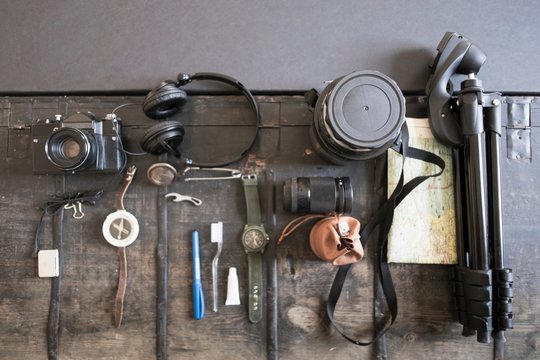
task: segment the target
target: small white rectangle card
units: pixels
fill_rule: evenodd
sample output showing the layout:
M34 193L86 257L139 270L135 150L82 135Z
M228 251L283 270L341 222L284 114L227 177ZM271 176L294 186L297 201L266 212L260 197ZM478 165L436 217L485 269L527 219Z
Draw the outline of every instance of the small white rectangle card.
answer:
M59 277L59 253L57 249L54 250L40 250L38 253L38 277Z

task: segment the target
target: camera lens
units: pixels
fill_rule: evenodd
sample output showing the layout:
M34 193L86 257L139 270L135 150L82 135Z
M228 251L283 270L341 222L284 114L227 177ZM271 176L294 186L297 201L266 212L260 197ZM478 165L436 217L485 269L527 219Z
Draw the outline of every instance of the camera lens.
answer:
M351 161L372 159L384 153L396 141L405 118L405 100L400 89L394 81L387 76L377 71L358 71L337 79L328 84L318 97L314 110L314 117L310 132L310 139L315 150L320 156L337 165L344 165Z
M63 141L63 142L60 146L60 150L65 158L72 159L73 159L79 156L81 151L81 147L80 146L77 142L72 139L67 139Z
M82 130L75 128L60 128L51 134L47 140L46 147L47 156L50 162L61 170L69 171L85 169L94 162L96 145L93 137Z
M352 211L353 193L351 182L349 177L300 177L289 179L285 181L283 187L284 209L293 213L303 214L314 213L322 213L326 214L334 212L339 213L349 213Z

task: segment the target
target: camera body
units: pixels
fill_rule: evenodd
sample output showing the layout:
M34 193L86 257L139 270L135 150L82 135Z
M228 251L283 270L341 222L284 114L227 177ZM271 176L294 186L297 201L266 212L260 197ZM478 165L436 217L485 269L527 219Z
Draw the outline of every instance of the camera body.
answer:
M38 174L56 174L86 172L93 172L114 173L122 169L125 161L125 156L122 150L120 135L120 120L113 114L108 114L104 120L98 119L91 113L76 113L64 119L61 115L56 115L54 121L48 120L40 121L32 126L33 152L33 173Z

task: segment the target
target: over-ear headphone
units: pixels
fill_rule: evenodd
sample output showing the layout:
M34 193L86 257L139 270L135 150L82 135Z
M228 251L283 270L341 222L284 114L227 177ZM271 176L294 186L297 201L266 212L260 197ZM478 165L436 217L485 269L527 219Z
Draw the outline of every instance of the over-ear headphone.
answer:
M237 157L226 162L217 164L196 164L200 167L215 167L224 166L239 160L245 156L254 145L258 131L260 120L260 116L257 104L252 94L244 85L234 78L222 74L205 72L191 75L182 73L178 75L177 82L170 80L163 82L157 87L149 92L146 97L143 104L143 111L149 118L160 120L171 116L180 111L183 106L187 101L187 95L185 91L179 88L193 81L202 80L210 80L225 83L239 90L247 99L252 109L256 115L256 130L252 139L247 148ZM154 125L145 132L141 139L141 146L144 151L156 155L168 153L177 157L181 155L178 149L184 137L184 128L182 123L178 121L167 120Z
M151 154L158 155L166 152L180 158L180 153L177 148L181 145L184 135L184 129L183 125L180 121L166 120L168 121L163 121L149 128L143 135L141 139L141 146L144 151Z
M159 86L150 91L147 95L143 104L143 112L149 117L156 120L163 119L172 115L181 110L182 106L187 102L187 96L186 92L178 88L179 84L169 80L161 83Z

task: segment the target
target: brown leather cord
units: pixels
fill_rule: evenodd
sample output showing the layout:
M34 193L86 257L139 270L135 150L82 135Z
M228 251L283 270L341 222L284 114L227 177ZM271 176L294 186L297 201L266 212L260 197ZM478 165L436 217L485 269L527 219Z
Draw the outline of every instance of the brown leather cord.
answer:
M126 176L121 186L117 192L115 206L117 210L125 210L124 202L124 198L127 191L132 181L136 171L136 169L134 166L130 166L126 172Z
M122 322L124 306L124 300L127 284L127 264L126 247L118 247L119 269L118 286L115 303L115 324L116 328L120 327Z
M327 215L317 214L308 214L296 218L292 220L284 227L280 236L278 239L277 243L278 245L287 237L291 234L299 227L308 221L314 219L327 217Z

